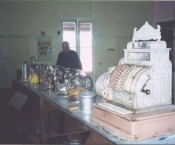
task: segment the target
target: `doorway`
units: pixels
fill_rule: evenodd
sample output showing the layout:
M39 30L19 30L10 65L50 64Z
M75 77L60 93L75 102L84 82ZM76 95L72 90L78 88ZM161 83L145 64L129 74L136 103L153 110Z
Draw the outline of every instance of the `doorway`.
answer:
M173 97L175 97L174 93L175 91L174 87L175 85L174 81L175 77L174 78L175 70L175 49L173 43L174 45L174 35L173 37L174 29L174 21L167 21L165 22L160 22L156 23L159 24L161 28L161 34L162 40L166 42L167 44L167 48L171 48L169 56L170 60L172 63L172 101L173 105L175 102L175 98Z

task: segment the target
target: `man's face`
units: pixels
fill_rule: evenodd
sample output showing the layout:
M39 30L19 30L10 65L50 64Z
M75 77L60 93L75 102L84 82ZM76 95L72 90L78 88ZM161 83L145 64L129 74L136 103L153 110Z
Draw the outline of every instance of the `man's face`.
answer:
M69 43L65 42L63 42L62 45L63 51L66 52L69 50Z

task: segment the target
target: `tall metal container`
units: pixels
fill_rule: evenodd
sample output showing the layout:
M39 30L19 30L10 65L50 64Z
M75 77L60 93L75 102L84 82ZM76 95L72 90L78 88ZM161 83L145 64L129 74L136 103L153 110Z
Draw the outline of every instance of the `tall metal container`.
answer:
M22 81L27 81L29 76L29 65L27 61L25 61L22 65Z
M96 94L94 92L90 91L87 91L80 93L79 98L79 109L84 113L91 113L93 110L93 104L95 101Z

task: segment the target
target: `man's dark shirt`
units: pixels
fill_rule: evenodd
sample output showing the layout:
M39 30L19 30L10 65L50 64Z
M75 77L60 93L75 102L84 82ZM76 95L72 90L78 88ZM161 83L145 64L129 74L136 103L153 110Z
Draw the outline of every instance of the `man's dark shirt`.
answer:
M57 60L57 63L56 64L64 67L67 68L82 69L82 67L79 57L75 51L71 50L66 53L63 52L63 51L59 53Z

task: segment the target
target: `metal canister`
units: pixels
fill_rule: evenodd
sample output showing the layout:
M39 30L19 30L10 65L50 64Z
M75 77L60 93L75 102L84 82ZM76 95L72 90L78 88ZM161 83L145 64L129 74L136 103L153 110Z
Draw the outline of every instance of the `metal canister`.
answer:
M79 94L79 109L84 113L91 113L93 110L93 104L95 101L96 94L92 91L86 91Z
M26 60L22 65L22 79L23 81L27 81L29 76L29 65Z

